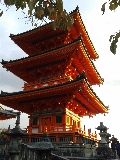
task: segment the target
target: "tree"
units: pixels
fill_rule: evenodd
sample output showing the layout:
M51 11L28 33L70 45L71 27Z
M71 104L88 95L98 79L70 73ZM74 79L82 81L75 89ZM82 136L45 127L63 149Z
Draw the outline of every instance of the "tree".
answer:
M109 40L111 43L110 47L110 51L114 54L116 54L117 43L119 38L120 38L120 31L116 32L115 34L111 35ZM106 4L109 4L109 9L112 11L116 10L120 5L120 0L109 0L109 2L106 2L102 5L101 10L103 13L104 15L105 12Z
M74 19L67 13L65 9L63 9L63 0L4 0L4 2L0 4L5 4L7 8L11 8L9 7L14 6L16 7L16 10L20 9L24 11L28 10L27 11L27 16L24 16L28 18L29 18L34 26L38 26L39 24L39 20L46 21L46 19L48 19L53 22L53 28L55 29L59 27L60 28L64 30L66 29L69 30L74 22ZM109 40L111 43L110 47L110 51L114 54L116 54L117 43L120 36L120 31L119 31L112 35L111 35ZM109 9L112 11L117 9L120 5L120 0L109 0L109 1L104 3L101 8L101 9L104 15L105 12L106 4L109 4ZM0 16L4 15L3 14L3 12L0 8ZM25 11L24 13L26 13Z
M38 26L39 24L39 20L46 20L46 18L52 21L53 23L53 28L55 29L59 27L64 30L65 29L67 28L69 30L71 27L74 21L72 17L70 17L68 13L67 13L65 9L63 9L63 1L61 0L4 0L4 2L2 3L1 1L1 4L6 5L7 8L11 8L9 7L14 6L16 7L16 10L21 9L22 11L26 11L27 9L27 18L29 18L32 22L33 25ZM0 9L0 16L2 16L4 12L4 11Z

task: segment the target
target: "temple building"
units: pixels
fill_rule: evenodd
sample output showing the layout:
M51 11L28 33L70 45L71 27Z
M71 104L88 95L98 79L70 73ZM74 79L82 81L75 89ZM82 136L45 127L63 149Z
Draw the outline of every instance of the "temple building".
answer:
M103 80L101 77L94 64L94 60L95 60L99 57L93 45L87 32L83 22L78 8L69 14L74 18L74 23L71 30L62 30L59 28L53 31L52 23L47 24L29 31L15 35L10 35L11 40L12 40L29 56L24 58L13 60L8 61L2 60L1 64L2 64L4 68L8 70L20 78L24 81L23 91L10 93L4 92L2 91L0 95L0 103L6 106L19 111L23 112L29 115L29 125L27 128L29 135L34 136L42 135L46 131L48 135L56 137L61 136L66 136L70 135L87 136L85 129L82 129L81 117L88 116L92 116L96 115L100 113L107 113L108 109L99 98L93 90L91 86L103 84Z

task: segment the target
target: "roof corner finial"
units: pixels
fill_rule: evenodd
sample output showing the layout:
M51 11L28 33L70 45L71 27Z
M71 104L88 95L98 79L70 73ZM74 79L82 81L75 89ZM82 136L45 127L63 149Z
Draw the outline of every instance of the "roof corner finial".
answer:
M79 6L77 4L76 10L80 11L79 10Z
M11 37L15 35L10 33L10 36L8 37Z
M1 63L0 61L1 64L5 62L3 58Z
M2 62L0 62L2 64L4 64L8 62L9 61L6 61L2 59Z

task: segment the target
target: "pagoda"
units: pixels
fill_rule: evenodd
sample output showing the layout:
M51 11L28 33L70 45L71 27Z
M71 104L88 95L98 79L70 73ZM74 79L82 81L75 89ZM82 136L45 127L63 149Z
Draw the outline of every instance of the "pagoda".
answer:
M62 30L59 28L53 31L52 23L47 24L29 31L20 34L14 35L10 35L11 40L12 40L29 56L21 59L6 61L2 60L1 65L8 70L20 78L24 81L23 91L10 93L4 92L2 91L0 95L0 103L5 105L11 108L29 114L29 126L27 127L29 135L34 136L42 135L45 132L52 136L65 136L69 135L74 136L77 132L77 135L85 135L82 129L81 117L87 116L91 116L96 115L100 113L107 113L108 109L94 92L91 86L103 84L103 80L97 70L92 60L96 60L99 56L98 56L87 32L81 17L78 7L69 15L74 18L74 24L70 30Z

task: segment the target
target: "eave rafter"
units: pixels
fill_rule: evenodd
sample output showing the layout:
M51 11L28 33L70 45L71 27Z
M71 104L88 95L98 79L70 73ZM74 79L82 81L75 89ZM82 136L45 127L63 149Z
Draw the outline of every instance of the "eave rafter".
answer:
M100 113L106 113L107 111L107 109L103 104L98 98L87 83L85 79L83 79L83 76L79 76L76 78L77 79L72 81L61 85L58 85L54 87L48 87L40 89L33 90L24 92L16 92L12 94L4 93L1 95L0 96L0 103L1 103L16 110L18 110L26 113L29 114L35 110L37 111L38 110L38 106L43 106L45 105L41 105L42 100L45 103L44 99L49 99L52 95L53 101L56 96L60 97L64 92L64 95L69 99L63 100L61 102L61 98L56 101L62 107L66 107L71 110L72 109L73 111L81 116L90 115L94 115ZM71 104L67 103L70 101L68 100L71 100ZM72 98L69 97L73 96L72 97ZM40 108L39 108L40 110L42 109ZM63 103L64 101L64 105Z
M97 59L99 57L95 49L91 40L84 24L81 16L79 10L79 8L75 8L77 9L72 13L71 12L71 16L73 16L75 21L74 22L73 26L77 33L77 35L81 34L83 39L83 41L89 54L91 59Z
M42 26L26 32L20 34L14 35L10 35L10 38L22 49L29 55L31 56L34 55L39 54L39 53L49 49L55 48L64 44L64 40L66 36L66 31L61 30L61 29L54 30L50 22L49 24ZM53 42L55 43L52 43Z
M73 97L70 101L69 99L67 106L65 107L68 108L68 109L76 114L77 114L81 117L89 115L90 111L88 107L87 109L87 106L83 105L85 104L83 103L76 98L75 99L75 95L73 95L74 99Z
M79 73L83 71L84 71L89 83L91 84L89 85L102 84L103 82L103 80L97 70L94 64L90 58L86 51L86 49L82 41L81 42L80 44L76 50L76 52L71 59L72 59L73 63L72 61L73 66L75 66Z
M40 27L28 31L20 34L14 35L10 35L10 38L22 49L28 54L30 55L37 54L45 50L48 50L49 47L54 48L57 46L63 45L64 44L69 43L75 39L78 38L79 35L82 34L83 40L86 46L88 52L92 60L98 58L98 54L97 54L93 45L88 34L84 24L81 16L79 12L79 8L77 7L74 11L69 14L74 18L74 23L71 30L69 31L66 30L64 31L60 29L53 30L52 23L49 23ZM50 39L54 40L55 38L54 43L51 44L51 40ZM55 43L56 41L56 45L54 45ZM48 47L45 46L49 45L48 46ZM49 43L50 41L50 45ZM40 43L41 42L43 43Z
M86 100L85 98L81 93L77 93L76 95L75 93L75 99L78 103L79 104L83 106L84 108L84 110L85 108L87 112L85 112L85 115L89 115L88 116L92 114L96 115L97 113L98 115L98 110L92 105L94 104L90 104L88 100L88 95L86 95Z
M42 77L43 73L45 76L45 72L53 73L53 71L49 70L48 67L50 64L53 65L59 64L59 66L61 62L64 61L63 63L67 64L67 60L68 60L71 58L72 65L76 67L74 68L77 68L78 73L82 73L84 70L88 80L91 85L96 84L102 84L103 82L103 80L98 72L86 51L86 49L82 40L80 36L78 39L60 48L54 49L56 50L49 51L46 53L44 53L44 52L38 55L17 60L8 62L3 62L3 67L10 71L22 79L27 82L32 82L36 81L39 77ZM56 75L59 72L57 71L56 73L55 69L58 67L54 67L54 70ZM60 72L62 72L66 69L62 69L64 70ZM93 76L94 78L94 79L92 78ZM43 71L44 68L44 73ZM16 66L17 64L17 68Z
M66 94L62 94L60 95L52 96L52 95L48 97L41 98L35 99L37 98L30 100L25 100L20 103L21 109L22 111L27 113L30 114L34 112L37 112L41 114L46 112L47 113L51 112L53 113L58 111L59 113L59 111L64 112L64 107L66 104L68 100L68 97L70 97Z
M66 60L73 54L76 49L77 46L80 42L80 38L78 38L78 39L72 42L71 44L63 46L54 50L50 51L44 53L44 52L38 55L30 57L28 57L17 60L6 62L7 61L2 61L3 67L11 71L11 72L19 77L24 80L28 82L35 81L37 78L37 74L33 76L30 75L32 74L28 74L30 71L30 69L32 73L33 72L35 68L39 69L47 66L51 64L58 63L64 60L66 64ZM17 68L16 66L17 64ZM43 73L43 70L42 71Z
M84 85L81 89L80 95L83 97L87 104L88 103L89 104L89 108L90 108L96 112L96 114L101 113L107 113L108 111L108 109L98 97L89 85Z
M84 83L82 83L79 89L74 92L73 95L72 99L69 100L68 105L68 109L74 112L80 116L91 116L101 113L108 113L108 109L98 97L89 85L90 84Z

